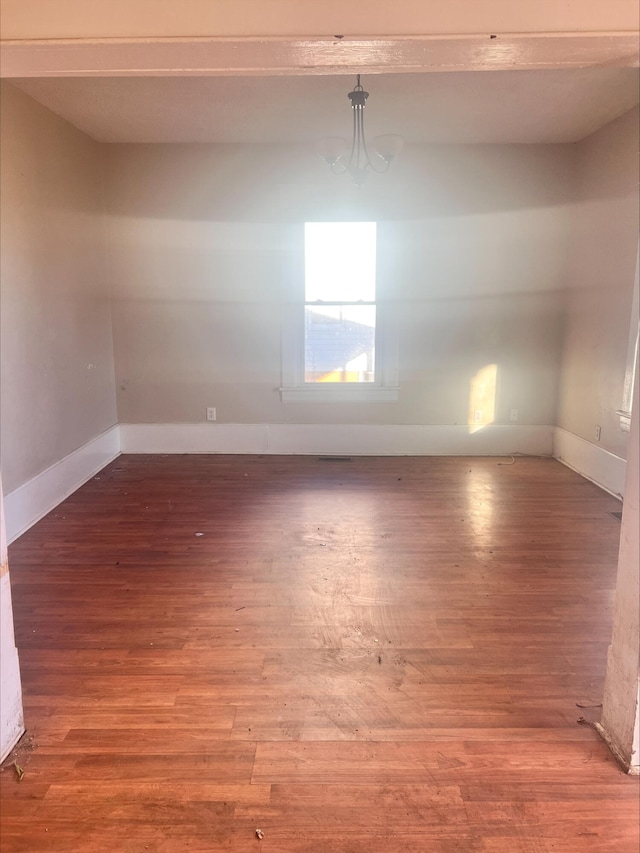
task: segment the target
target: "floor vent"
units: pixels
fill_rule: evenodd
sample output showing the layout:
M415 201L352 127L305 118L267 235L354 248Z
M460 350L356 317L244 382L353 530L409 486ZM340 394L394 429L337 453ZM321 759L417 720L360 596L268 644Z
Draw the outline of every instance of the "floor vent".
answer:
M337 456L319 456L317 461L326 462L352 462L352 457Z

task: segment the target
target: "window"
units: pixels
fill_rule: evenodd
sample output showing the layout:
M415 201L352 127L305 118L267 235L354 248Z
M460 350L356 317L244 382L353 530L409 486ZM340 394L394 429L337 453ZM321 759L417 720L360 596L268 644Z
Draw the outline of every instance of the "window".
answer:
M305 228L305 383L375 382L375 342L376 320L375 290L376 264L376 223L306 223Z
M397 400L397 369L388 311L381 311L376 299L377 226L375 222L314 222L304 224L304 280L299 303L291 307L283 341L283 372L284 386L281 390L283 400L370 401Z

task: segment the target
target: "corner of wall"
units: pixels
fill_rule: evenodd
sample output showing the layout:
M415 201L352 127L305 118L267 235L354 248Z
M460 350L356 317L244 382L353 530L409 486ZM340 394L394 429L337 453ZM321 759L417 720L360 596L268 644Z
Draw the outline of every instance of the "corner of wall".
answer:
M115 425L101 435L94 438L5 496L4 501L7 541L11 543L108 464L120 455L120 427Z
M623 458L611 453L560 427L555 427L553 441L553 455L557 460L619 499L623 499L625 487L626 462Z

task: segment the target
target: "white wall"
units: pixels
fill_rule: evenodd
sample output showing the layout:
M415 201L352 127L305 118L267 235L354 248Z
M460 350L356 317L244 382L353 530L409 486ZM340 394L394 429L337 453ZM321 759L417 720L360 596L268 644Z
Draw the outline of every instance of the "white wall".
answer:
M119 420L126 423L201 422L207 406L216 405L219 421L237 423L467 424L472 379L487 364L498 364L495 423L509 423L509 409L517 408L523 424L554 423L561 330L561 291L564 285L569 212L572 187L572 149L566 146L467 146L408 149L387 176L373 176L361 191L348 178L332 176L313 152L298 148L192 145L114 145L107 148L109 232L114 289L113 318ZM379 224L379 293L382 311L394 310L400 321L400 398L397 403L336 405L280 402L280 332L283 307L302 285L302 238L305 219L375 219Z
M559 375L563 376L560 411L565 434L590 438L593 419L603 425L602 445L620 465L625 441L611 415L624 375L630 292L637 218L636 110L577 146L437 146L407 149L387 176L373 176L362 190L331 174L313 152L300 148L188 145L98 145L12 87L3 90L2 427L5 486L21 507L12 535L52 506L49 491L32 514L31 486L42 472L86 448L79 481L77 459L71 459L60 499L94 471L94 459L109 460L117 451L118 433L110 433L99 449L92 444L115 424L203 424L206 406L216 405L221 424L430 426L463 429L468 422L471 382L485 365L497 364L495 425L510 430L509 410L518 409L519 425L536 429L556 423ZM393 311L400 324L399 402L331 405L280 401L282 312L302 280L302 222L326 219L371 218L380 223L379 282L381 311ZM108 295L105 242L109 244L111 304ZM115 408L112 335L114 340L118 414Z
M2 83L0 218L2 223L1 289L1 464L6 495L116 423L112 341L103 210L100 146L10 85Z
M565 430L595 444L595 427L601 426L600 448L625 458L628 434L622 431L616 412L623 404L630 321L638 246L639 216L638 186L639 172L638 110L637 107L575 146L576 166L576 196L571 216L573 229L564 325L564 344L558 412L558 425Z

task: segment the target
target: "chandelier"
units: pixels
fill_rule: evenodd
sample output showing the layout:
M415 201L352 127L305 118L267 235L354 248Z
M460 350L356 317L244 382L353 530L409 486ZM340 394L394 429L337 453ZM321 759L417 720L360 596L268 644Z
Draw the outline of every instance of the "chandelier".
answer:
M330 137L319 140L316 146L316 150L329 166L334 174L342 174L349 173L358 186L362 186L370 171L381 173L387 172L394 157L402 150L404 142L402 137L396 134L387 134L375 137L373 141L373 155L369 154L364 129L364 111L369 94L360 83L360 75L357 75L356 87L348 94L353 112L353 135L350 149L346 139L339 137Z

